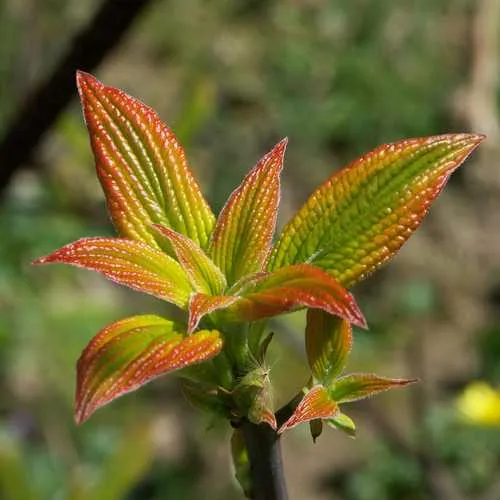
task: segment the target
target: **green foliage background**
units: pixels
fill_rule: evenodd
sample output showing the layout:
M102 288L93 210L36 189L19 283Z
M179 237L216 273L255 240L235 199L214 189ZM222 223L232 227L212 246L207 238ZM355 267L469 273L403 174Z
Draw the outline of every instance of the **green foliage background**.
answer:
M281 221L285 221L317 184L340 166L381 143L406 137L470 130L489 133L491 144L455 177L429 219L392 265L355 290L372 329L356 336L353 366L396 376L421 376L420 388L352 407L360 429L356 442L329 431L313 447L303 428L285 437L285 463L293 500L340 498L352 500L499 498L496 474L500 459L500 430L468 426L458 419L453 402L469 379L480 378L499 383L499 254L498 217L500 186L498 179L498 78L495 71L486 84L477 75L482 63L494 69L498 63L500 22L481 16L482 9L494 9L498 0L247 0L243 1L157 0L96 74L108 84L118 86L155 108L179 135L214 210L218 210L230 192L259 157L286 134L290 139L285 166ZM232 480L228 456L227 429L208 421L184 402L176 385L166 378L103 409L80 429L72 423L75 360L88 340L106 323L135 312L164 312L164 304L118 288L89 273L62 267L30 268L29 261L81 236L112 234L76 99L43 144L32 163L16 175L0 208L0 498L8 500L41 499L240 499ZM77 30L86 23L99 1L0 0L0 135L8 129L10 119L31 87L50 72ZM282 400L302 383L302 316L293 315L278 323L282 341L271 362ZM485 106L474 100L477 94L488 100Z

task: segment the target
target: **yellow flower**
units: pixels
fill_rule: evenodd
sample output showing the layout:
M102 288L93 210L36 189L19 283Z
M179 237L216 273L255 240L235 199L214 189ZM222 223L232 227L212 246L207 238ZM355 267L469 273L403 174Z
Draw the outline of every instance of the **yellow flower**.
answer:
M469 384L458 399L457 404L458 409L461 415L470 423L487 426L500 426L500 392L496 390L485 382L481 381L477 381Z

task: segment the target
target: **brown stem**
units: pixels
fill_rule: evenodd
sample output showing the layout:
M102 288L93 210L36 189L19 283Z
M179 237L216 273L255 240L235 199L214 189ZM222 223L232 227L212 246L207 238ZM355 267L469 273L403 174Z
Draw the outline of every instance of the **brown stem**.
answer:
M257 425L245 420L240 427L243 434L250 462L250 472L252 488L250 498L253 500L288 500L288 495L284 478L280 440L280 436L269 425L265 424Z

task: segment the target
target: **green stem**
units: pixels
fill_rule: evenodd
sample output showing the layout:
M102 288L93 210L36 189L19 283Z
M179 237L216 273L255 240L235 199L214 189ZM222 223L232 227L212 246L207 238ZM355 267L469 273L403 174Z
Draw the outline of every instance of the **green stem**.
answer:
M232 329L232 331L228 331L225 336L226 344L226 351L233 361L234 366L238 371L246 368L250 357L248 342L248 326L243 324L238 325L238 329ZM242 376L244 373L237 373L238 376Z
M284 477L281 451L280 438L276 431L266 424L261 424L257 425L246 420L242 423L241 428L248 454L250 465L250 474L252 487L250 499L255 500L288 500L288 496Z

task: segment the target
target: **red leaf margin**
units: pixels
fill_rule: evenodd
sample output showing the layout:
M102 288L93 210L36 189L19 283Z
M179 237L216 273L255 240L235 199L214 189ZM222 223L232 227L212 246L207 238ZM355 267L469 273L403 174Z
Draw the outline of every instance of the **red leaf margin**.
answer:
M338 405L330 396L327 389L321 385L316 385L307 392L295 409L293 415L278 429L278 435L302 423L318 419L326 419L334 417L340 412Z
M152 315L144 315L124 319L107 326L97 334L84 350L77 363L77 383L75 399L75 419L77 424L81 424L91 416L98 408L160 376L191 365L206 361L217 355L223 347L223 339L218 331L200 331L193 335L186 337L179 333L175 324L158 316Z
M124 238L107 238L96 237L81 239L64 246L48 255L35 259L32 263L36 265L51 263L60 263L69 264L82 268L99 272L112 281L144 293L147 293L172 303L182 308L186 308L192 288L182 267L173 259L165 253L141 241Z
M260 159L256 166L249 172L238 188L234 190L220 213L211 237L209 251L214 261L224 272L230 284L234 283L238 279L251 273L261 271L271 249L272 238L274 233L280 196L280 174L283 167L284 155L288 141L286 137L274 146L272 150Z
M238 321L252 321L265 318L292 311L302 307L321 309L333 315L341 317L361 328L367 328L367 323L353 296L330 275L317 267L306 264L298 264L281 268L271 273L257 273L254 279L247 277L243 280L243 287L234 286L232 293L239 296L239 300L230 306L227 311L228 315Z
M350 373L336 379L328 388L331 397L340 404L354 402L394 388L404 387L419 382L417 378L410 379L392 378L384 377L371 373Z
M97 173L106 196L107 204L114 224L120 235L147 242L151 246L164 248L156 233L151 228L151 223L160 223L186 235L204 247L207 243L216 219L202 194L199 186L187 163L185 152L174 134L154 110L137 99L114 87L107 86L88 73L77 71L77 85L95 159Z
M190 298L189 305L188 333L192 333L198 326L201 319L206 315L219 310L227 308L238 300L238 297L234 296L212 296L199 293L193 293Z
M237 284L229 291L233 295L210 296L203 294L192 294L189 305L190 316L188 331L193 331L204 315L220 310L224 320L235 322L255 321L295 310L302 307L321 309L333 315L341 317L354 324L363 328L367 327L366 321L353 296L324 271L306 264L301 264L280 269L272 273L257 273L253 276L247 276L243 278L241 287Z
M458 168L485 138L483 134L446 134L435 136L409 139L382 145L352 162L334 174L315 190L307 201L285 226L272 250L268 265L270 271L287 265L308 262L327 271L336 277L342 285L349 288L375 271L397 252L423 220L433 201L440 193L452 172ZM392 181L397 177L400 183L392 194L397 205L379 204L376 212L371 211L375 202L381 197L377 194L387 185L389 174ZM409 174L402 162L402 155L406 155L406 161L421 161L425 168ZM367 222L369 227L378 229L371 233L366 228ZM339 214L339 209L349 207ZM422 155L429 157L422 161ZM366 181L372 175L371 183ZM356 190L360 191L352 198Z

